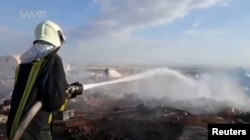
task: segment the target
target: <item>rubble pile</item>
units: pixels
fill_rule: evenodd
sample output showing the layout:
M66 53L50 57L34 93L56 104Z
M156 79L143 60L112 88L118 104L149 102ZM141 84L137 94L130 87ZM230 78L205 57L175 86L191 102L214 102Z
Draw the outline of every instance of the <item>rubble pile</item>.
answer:
M54 122L53 123L53 132L55 140L68 139L77 139L112 140L154 140L152 139L163 140L167 139L170 140L207 140L207 130L206 128L208 123L250 123L250 113L246 112L227 106L221 106L220 103L203 98L195 100L196 103L202 102L210 105L202 105L198 107L192 106L192 101L184 101L172 102L166 98L160 100L152 99L148 101L141 100L134 94L124 94L122 98L112 98L112 96L103 95L101 92L93 94L94 93L88 94L86 91L85 95L70 103L68 110L63 113L56 113ZM5 129L5 125L11 99L6 98L0 107L0 133L1 139L4 139ZM212 110L212 108L220 108L218 111Z
M167 140L207 140L207 130L206 128L208 123L250 123L250 112L245 112L227 105L227 103L223 103L203 98L197 99L193 101L172 101L167 98L157 99L141 100L137 95L124 90L127 89L116 84L116 89L112 89L112 91L118 94L104 94L111 91L103 88L92 91L85 91L84 95L72 100L72 101L69 105L68 110L62 113L58 112L55 112L55 119L53 122L53 132L54 140L81 139L92 140ZM0 107L0 139L5 139L5 125L11 101L8 96L11 88L5 85L13 85L13 80L6 83L6 79L3 85L0 84L0 95L4 99Z
M250 113L227 107L218 112L209 112L197 114L187 111L188 109L179 108L171 106L161 105L152 105L148 102L138 100L132 95L128 95L121 99L117 100L109 98L106 98L98 94L96 95L94 95L83 102L84 98L80 101L72 102L67 112L62 113L64 117L68 115L68 119L59 118L60 113L55 114L56 117L53 123L53 129L54 139L73 139L71 138L80 139L111 140L138 140L142 139L147 140L154 140L152 139L162 140L166 139L171 140L203 140L207 139L207 132L206 128L208 123L250 123ZM1 114L0 119L2 123L0 125L1 138L4 138L5 129L4 124L7 118L6 117L10 100L6 99L1 107ZM193 108L189 110L195 112Z
M208 123L250 123L249 116L250 118L250 113L241 111L234 108L226 107L217 112L208 112L197 114L192 113L182 108L178 108L171 106L162 105L158 106L152 106L148 103L143 103L138 100L134 100L131 96L118 100L114 100L96 96L83 103L84 102L75 102L71 108L74 108L75 114L71 119L65 121L57 119L54 123L54 129L55 139L60 139L72 137L85 139L106 140L122 140L126 139L137 140L143 139L146 140L154 140L152 139L162 140L166 139L171 140L207 140L207 130L206 128ZM194 109L189 109L191 110L195 112Z

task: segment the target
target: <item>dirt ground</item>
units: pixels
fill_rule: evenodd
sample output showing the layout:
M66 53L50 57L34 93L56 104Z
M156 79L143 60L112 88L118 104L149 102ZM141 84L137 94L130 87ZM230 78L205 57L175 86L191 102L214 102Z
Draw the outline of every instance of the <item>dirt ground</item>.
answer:
M200 116L195 115L185 111L174 108L162 106L163 107L149 107L145 105L141 104L133 108L128 109L118 108L113 108L110 112L98 114L91 114L78 112L78 118L80 118L77 123L80 125L81 119L83 124L83 132L80 137L80 132L73 137L67 139L77 139L96 140L206 140L207 138L207 127L206 129L208 123L232 123L234 119L230 113L221 113L224 118L220 118L215 114ZM56 139L66 139L69 137L69 134L65 134L64 136ZM79 126L72 119L71 125ZM62 126L58 123L54 125ZM59 127L56 128L59 130Z
M117 119L113 120L103 120L99 122L100 124L100 132L93 136L93 139L100 140L143 140L177 140L178 138L181 134L183 130L183 125L179 124L164 122L161 120L143 120L123 119Z
M95 127L94 132L93 129L88 133L86 130L84 136L80 136L73 138L68 138L68 139L72 139L105 140L205 140L206 138L207 133L206 128L199 127L185 126L179 123L173 123L164 121L160 119L148 119L138 120L130 118L130 119L126 118L106 119L104 118L94 123ZM57 139L67 139L64 135L64 138L54 138Z
M88 100L82 99L70 105L69 109L74 109L75 113L75 117L65 121L58 119L55 120L53 130L54 140L207 140L207 123L236 123L239 118L244 122L250 123L249 114L242 114L237 111L234 111L230 108L226 108L219 112L207 112L204 114L196 114L192 113L187 110L176 107L165 105L159 105L141 102L132 96L125 96L120 100L99 96L88 97ZM5 126L3 123L0 127L0 140L5 140L4 136L5 132ZM189 109L190 111L197 112L195 109Z

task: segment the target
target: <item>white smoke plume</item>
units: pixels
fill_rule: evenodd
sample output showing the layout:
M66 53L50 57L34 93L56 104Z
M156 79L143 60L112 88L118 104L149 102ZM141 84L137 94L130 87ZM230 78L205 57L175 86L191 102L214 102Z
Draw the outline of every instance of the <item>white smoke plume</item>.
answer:
M216 106L212 107L214 111L215 110L225 106L235 107L240 109L249 110L248 108L250 104L250 99L240 86L232 79L223 74L217 73L208 73L200 75L200 78L195 80L184 75L174 70L163 68L165 69L160 69L152 70L149 72L144 73L146 78L134 81L131 81L126 84L116 84L108 86L101 88L103 90L108 88L107 94L112 96L112 90L120 88L115 92L119 92L121 96L120 97L128 93L132 93L138 95L140 99L151 101L153 98L156 102L165 98L170 100L166 100L165 104L170 104L171 100L172 105L179 106L192 107L196 107L202 109L201 107L211 106L216 103L221 103L220 107ZM178 104L178 101L189 101L191 104L184 104L183 103ZM150 77L146 74L152 73L156 73ZM132 77L124 77L128 79ZM199 99L205 99L203 100L197 100Z
M137 92L141 98L147 99L154 98L158 99L167 98L171 99L173 101L190 101L191 105L197 107L207 105L212 105L215 101L219 103L223 106L227 104L228 106L235 107L240 109L249 110L248 108L250 104L250 99L249 97L238 84L231 79L225 75L219 74L207 74L201 75L198 80L193 80L189 79L189 81L185 80L184 75L172 74L174 75L168 76L156 77L144 80L139 82L136 94ZM200 98L207 99L207 101L203 100L205 102L200 102L196 99L202 99ZM179 104L174 104L177 105ZM221 108L216 108L219 109Z

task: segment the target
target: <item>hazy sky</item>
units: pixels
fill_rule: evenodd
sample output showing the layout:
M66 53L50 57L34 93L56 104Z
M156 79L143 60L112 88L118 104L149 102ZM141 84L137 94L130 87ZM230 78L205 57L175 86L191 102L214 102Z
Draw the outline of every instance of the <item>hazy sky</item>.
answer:
M17 54L21 53L29 48L33 40L33 30L37 23L43 20L48 19L55 21L64 29L67 39L67 44L64 45L60 52L64 60L71 61L77 60L83 63L101 62L120 63L153 63L176 64L198 64L239 65L243 66L250 65L250 0L67 0L57 1L45 0L41 1L27 0L23 1L15 0L0 0L0 55L13 54Z

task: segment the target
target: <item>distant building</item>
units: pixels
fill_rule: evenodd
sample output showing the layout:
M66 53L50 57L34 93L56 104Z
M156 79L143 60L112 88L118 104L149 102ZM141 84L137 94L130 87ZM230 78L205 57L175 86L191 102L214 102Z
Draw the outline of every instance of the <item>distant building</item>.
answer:
M14 77L15 73L15 70L18 64L20 64L21 60L20 62L20 55L8 55L4 56L1 56L0 59L0 73L4 76L10 77Z
M106 77L111 78L118 78L122 77L121 73L120 73L117 71L112 69L106 68L104 72L106 76Z

